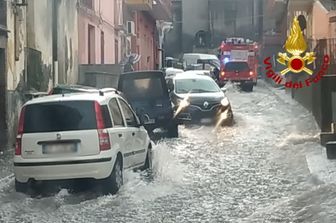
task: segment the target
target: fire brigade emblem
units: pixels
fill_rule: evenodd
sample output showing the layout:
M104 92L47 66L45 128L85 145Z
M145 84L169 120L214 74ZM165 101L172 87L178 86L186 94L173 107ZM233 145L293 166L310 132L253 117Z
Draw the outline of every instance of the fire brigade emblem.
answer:
M288 72L299 73L303 71L312 76L313 71L305 66L314 62L316 58L314 52L307 52L307 45L305 40L300 26L297 17L295 17L290 31L290 35L287 40L284 47L288 53L279 53L277 61L282 64L288 67L281 71L281 75L287 74ZM305 55L302 57L301 55L306 51Z

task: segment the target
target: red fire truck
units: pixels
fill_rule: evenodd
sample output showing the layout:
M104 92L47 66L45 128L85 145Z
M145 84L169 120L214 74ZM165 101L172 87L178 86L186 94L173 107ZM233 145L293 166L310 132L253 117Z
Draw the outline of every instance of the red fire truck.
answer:
M253 91L253 86L257 84L258 56L258 52L259 48L258 44L249 40L241 38L229 38L223 41L219 49L219 56L221 64L221 68L220 73L218 78L221 86L223 86L229 81L239 83L242 89L246 91Z

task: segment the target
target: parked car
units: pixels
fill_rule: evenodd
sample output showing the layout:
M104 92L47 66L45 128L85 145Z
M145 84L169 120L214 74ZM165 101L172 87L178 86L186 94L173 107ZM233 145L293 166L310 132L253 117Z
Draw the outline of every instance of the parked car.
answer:
M16 192L26 192L36 181L78 179L96 179L97 183L102 185L103 191L109 193L116 193L123 183L123 173L124 169L151 168L151 152L152 144L145 129L132 109L125 99L115 92L101 92L96 94L92 93L57 95L48 96L31 100L24 105L20 115L18 133L16 143L14 162L15 184Z
M171 101L169 97L168 91L163 72L159 71L144 71L138 72L125 73L120 76L118 89L123 93L134 109L139 117L146 119L144 126L150 134L155 129L159 128L167 130L168 137L178 137L178 126L174 119L174 115Z
M183 74L179 74L174 77L166 80L170 92L170 96L174 106L176 117L179 123L190 124L198 123L205 124L210 124L231 125L233 122L233 114L230 103L224 92L225 90L220 89L216 83L211 77L194 72L194 73L190 71Z
M210 54L192 53L186 53L183 55L183 59L185 63L187 69L189 70L189 67L196 64L201 64L202 67L203 62L201 62L206 60L206 61L210 62L210 61L215 64L220 65L220 62L217 56L215 55Z

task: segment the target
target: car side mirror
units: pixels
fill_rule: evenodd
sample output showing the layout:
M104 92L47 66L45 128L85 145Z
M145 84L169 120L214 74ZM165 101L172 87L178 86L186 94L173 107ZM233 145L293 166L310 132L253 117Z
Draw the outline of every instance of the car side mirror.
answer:
M227 92L227 89L225 88L221 88L222 92L225 93Z
M174 85L172 84L168 84L167 88L168 86L168 92L173 92L174 90Z
M150 119L148 115L143 113L141 114L139 114L139 118L140 126L144 126L145 124L149 122Z

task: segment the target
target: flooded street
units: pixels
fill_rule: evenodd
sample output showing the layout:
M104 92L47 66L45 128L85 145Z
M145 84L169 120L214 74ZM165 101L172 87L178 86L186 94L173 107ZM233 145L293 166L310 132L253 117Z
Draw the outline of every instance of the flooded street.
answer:
M227 95L231 102L236 123L232 126L219 130L209 127L180 127L181 138L158 141L154 149L154 171L149 180L143 173L125 172L125 185L116 196L97 196L90 191L73 194L64 189L52 196L33 198L14 192L14 178L12 164L11 151L0 155L0 222L123 222L127 223L144 222L303 222L336 222L336 215L334 211L336 204L336 163L326 159L324 150L319 144L319 131L311 114L287 96L283 90L271 89L261 81L252 93L239 92L233 85L228 87Z

